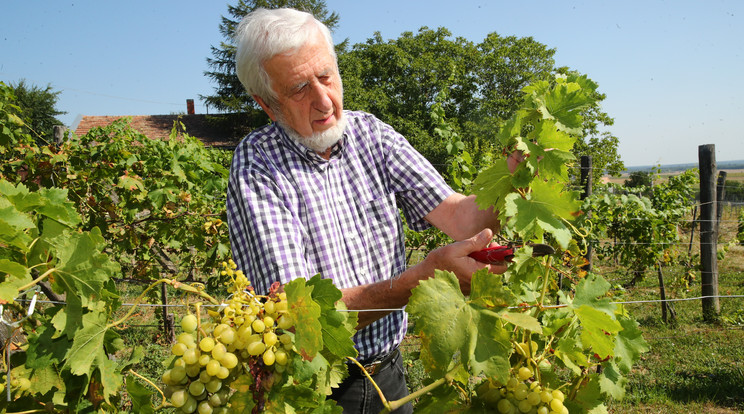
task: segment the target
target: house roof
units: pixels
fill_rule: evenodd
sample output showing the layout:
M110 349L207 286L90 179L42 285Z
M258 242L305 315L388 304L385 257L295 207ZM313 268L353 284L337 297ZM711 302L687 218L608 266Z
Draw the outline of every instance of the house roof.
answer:
M127 116L133 128L152 139L163 139L169 137L175 122L179 121L183 123L187 134L200 140L207 146L227 148L234 148L250 129L247 123L240 121L246 117L240 114L219 114L215 115L197 114L187 115L143 115ZM75 129L75 134L79 136L84 135L93 128L106 126L125 116L83 116Z

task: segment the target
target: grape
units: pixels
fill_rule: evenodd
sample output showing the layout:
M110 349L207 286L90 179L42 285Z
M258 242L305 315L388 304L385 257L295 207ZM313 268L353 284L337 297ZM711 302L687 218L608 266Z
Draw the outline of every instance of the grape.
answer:
M519 401L525 400L527 398L528 392L525 385L525 387L521 388L518 387L514 392L514 398ZM521 384L519 385L523 385L525 384Z
M187 398L187 393L185 389L181 389L174 391L172 395L171 396L171 404L176 407L179 408L184 406L186 402Z
M277 335L273 332L268 332L264 334L263 339L264 344L268 347L274 346L278 340Z
M561 413L564 407L562 401L557 398L554 398L550 403L550 407L552 410Z
M540 394L541 401L544 403L549 403L553 398L553 396L551 392L547 390L545 390L540 393Z
M270 349L267 349L263 354L262 359L265 365L270 366L274 364L275 360L275 356L274 352Z
M227 351L225 346L221 343L217 343L213 349L211 355L212 353L212 358L216 359L217 360L221 360L224 356Z
M564 394L559 390L558 391L557 389L552 391L552 395L554 399L558 399L561 402L563 402L565 398Z
M264 309L268 314L272 314L275 313L276 308L275 307L275 303L273 300L269 300L264 303Z
M257 319L258 320L253 321L252 326L253 331L259 333L263 332L266 328L266 324L261 320Z
M213 359L209 361L209 362L206 366L206 372L211 376L217 376L221 367L221 365L219 361L215 359Z
M198 380L203 383L205 384L209 382L212 378L211 377L207 372L206 370L202 370L199 375L199 376Z
M204 352L211 352L215 345L215 342L213 338L209 337L205 337L200 341L199 345L199 349Z
M507 400L507 399L503 399L498 402L497 407L499 413L504 414L509 414L513 412L513 408L514 408L510 401Z
M268 316L266 316L265 318L264 316L263 322L266 327L270 328L274 326L274 320L272 317Z
M208 354L203 354L199 357L199 361L198 362L201 367L202 365L202 367L207 365L211 359L210 355Z
M177 342L188 346L195 343L195 339L193 335L190 333L182 332L177 338Z
M226 367L222 366L221 366L219 371L216 376L220 379L225 379L229 376L230 372Z
M218 336L219 340L224 344L227 345L231 344L235 341L236 335L235 330L230 327L226 327L228 328L223 329L221 333Z
M193 365L188 365L185 367L186 371L186 373L190 378L194 378L199 376L201 369L201 367L197 364L191 364Z
M191 382L188 388L190 394L196 397L200 396L205 391L205 387L203 383L199 381L195 381Z
M532 404L530 404L526 399L521 401L520 401L518 405L518 408L521 413L528 413L532 408Z
M506 385L507 390L513 390L517 387L518 383L518 381L517 379L512 377L513 378L509 378Z
M265 344L262 342L254 342L250 344L249 344L246 349L250 355L255 356L262 354L265 350Z
M275 362L280 365L284 365L287 363L288 359L287 353L284 350L280 349L275 352L275 357L276 361Z
M220 379L214 378L205 384L205 386L206 390L211 393L215 393L220 390L222 386L222 382Z
M182 356L188 349L187 345L179 342L179 343L174 344L171 349L171 353L174 355L178 356Z
M238 365L238 359L236 355L228 352L224 356L220 361L221 364L228 369L231 369Z
M197 328L198 322L196 316L192 314L188 314L181 319L181 327L184 332L191 333L195 332Z
M200 355L201 355L199 351L195 349L190 349L186 351L185 351L182 357L185 363L188 365L198 364Z
M202 401L202 402L198 404L197 412L200 414L212 414L213 412L213 408L209 403L208 401Z
M532 377L533 373L533 371L528 367L524 366L520 368L519 369L518 374L518 378L523 381L528 379Z
M279 338L280 342L285 345L290 344L293 342L292 337L290 334L284 333L286 334L282 334Z
M181 383L181 381L185 379L186 377L186 371L184 367L176 366L175 366L169 371L170 373L170 377L173 384L174 385Z
M186 413L194 413L197 407L197 401L192 396L188 395L185 403L181 408L182 411Z
M549 414L549 409L547 407L543 406L537 409L537 414Z
M277 323L279 328L286 330L292 327L293 326L293 322L292 318L288 315L285 314L278 319Z
M531 391L527 396L527 401L533 406L537 406L541 401L541 397L540 392L535 391Z

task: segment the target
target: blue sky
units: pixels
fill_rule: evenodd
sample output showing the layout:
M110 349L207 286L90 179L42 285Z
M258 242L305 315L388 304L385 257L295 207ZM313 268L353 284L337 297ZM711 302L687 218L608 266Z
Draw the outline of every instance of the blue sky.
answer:
M697 162L698 145L715 144L717 161L744 160L744 135L738 122L743 111L744 81L744 2L736 0L684 1L485 1L401 1L377 0L373 2L327 0L328 9L340 13L340 24L334 35L338 42L348 37L352 44L362 42L379 30L385 39L397 38L403 31L416 31L422 26L447 28L455 35L477 42L493 31L505 36L531 37L555 50L556 63L583 72L599 84L599 90L607 95L602 107L616 122L608 130L620 138L620 155L627 166ZM196 100L196 113L208 112L198 97L212 93L214 85L203 75L211 47L223 41L218 30L221 16L227 14L227 1L199 1L133 0L129 2L96 0L4 0L4 20L0 30L0 80L13 83L24 77L29 83L62 91L57 108L69 113L59 118L69 126L81 115L123 115L184 113L188 97Z

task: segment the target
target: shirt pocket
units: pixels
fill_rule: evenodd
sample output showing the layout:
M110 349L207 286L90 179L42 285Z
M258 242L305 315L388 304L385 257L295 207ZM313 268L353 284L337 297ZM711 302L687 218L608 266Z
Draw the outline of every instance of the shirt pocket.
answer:
M377 274L390 277L402 272L399 268L405 264L404 235L402 223L394 192L371 200L365 206L368 234L368 247L373 260L372 266L377 267Z

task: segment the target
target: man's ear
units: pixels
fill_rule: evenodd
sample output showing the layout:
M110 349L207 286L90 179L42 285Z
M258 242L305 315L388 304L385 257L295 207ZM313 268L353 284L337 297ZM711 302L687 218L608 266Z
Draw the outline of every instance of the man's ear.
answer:
M276 122L276 115L274 111L262 98L257 95L252 95L253 99L259 104L264 111L270 118L272 121Z

